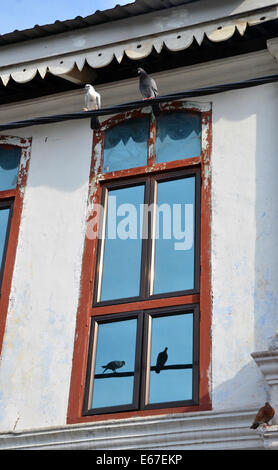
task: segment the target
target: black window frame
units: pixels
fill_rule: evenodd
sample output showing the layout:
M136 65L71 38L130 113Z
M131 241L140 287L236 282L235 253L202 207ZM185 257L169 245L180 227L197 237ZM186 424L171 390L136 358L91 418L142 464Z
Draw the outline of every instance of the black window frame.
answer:
M133 411L139 411L160 409L194 405L199 405L199 342L200 314L199 303L179 306L165 307L123 313L100 315L91 317L86 373L84 398L82 416L88 416ZM147 388L148 384L147 380L148 360L151 343L150 338L150 318L155 317L162 317L187 313L193 314L193 334L192 369L192 399L175 401L146 404ZM97 325L100 324L131 319L137 318L137 327L134 380L133 395L133 400L132 404L106 407L91 409L88 405L92 397L94 362L96 357ZM118 372L117 376L126 373ZM113 376L112 372L109 376Z
M150 283L152 252L155 242L152 238L152 226L155 222L150 213L144 214L144 225L147 221L148 238L142 240L141 262L140 285L140 293L137 297L132 297L99 301L98 297L100 278L100 274L101 253L104 248L105 240L103 236L105 229L105 223L106 211L104 211L104 218L100 217L98 229L100 235L98 239L93 290L92 307L106 306L126 303L156 299L198 294L200 293L200 232L201 210L201 172L199 167L194 167L175 170L168 170L165 172L153 173L146 176L139 176L108 182L101 184L102 189L101 200L102 207L106 206L107 195L110 189L119 189L139 185L145 182L145 191L144 204L150 205L154 203L154 185L158 182L176 180L192 176L195 176L195 206L194 225L195 229L194 238L194 288L185 290L150 294Z

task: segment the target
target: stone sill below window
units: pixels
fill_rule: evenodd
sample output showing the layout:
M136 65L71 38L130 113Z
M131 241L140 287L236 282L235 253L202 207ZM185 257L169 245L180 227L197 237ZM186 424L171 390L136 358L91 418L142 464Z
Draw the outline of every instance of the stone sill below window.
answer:
M239 409L185 413L147 417L139 417L120 420L113 420L94 423L78 424L47 428L9 432L0 434L0 450L10 449L35 450L126 450L130 449L159 450L171 450L175 449L186 450L199 450L278 449L278 425L270 426L264 429L251 430L250 425L259 407L255 407L251 409Z

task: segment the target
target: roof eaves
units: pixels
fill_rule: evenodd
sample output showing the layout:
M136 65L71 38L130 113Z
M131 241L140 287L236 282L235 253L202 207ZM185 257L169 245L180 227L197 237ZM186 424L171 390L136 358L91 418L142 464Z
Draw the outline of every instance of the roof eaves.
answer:
M57 20L53 23L41 25L34 25L34 27L23 30L16 30L0 35L0 47L5 45L43 37L47 35L52 35L62 33L67 31L85 28L89 26L93 26L103 24L108 22L135 16L147 13L177 6L188 3L193 3L201 0L135 0L135 2L131 2L124 5L117 5L113 8L101 11L102 10L97 10L92 14L84 17L78 16L72 19L64 20L63 21Z

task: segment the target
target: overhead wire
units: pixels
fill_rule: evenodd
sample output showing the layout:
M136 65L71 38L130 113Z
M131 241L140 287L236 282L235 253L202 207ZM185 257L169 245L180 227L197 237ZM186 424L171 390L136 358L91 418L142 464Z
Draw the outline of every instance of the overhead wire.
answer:
M215 85L178 92L158 96L149 100L140 100L119 104L113 106L101 108L97 110L93 110L45 116L11 122L4 124L0 124L0 131L28 127L36 125L42 125L67 121L72 120L86 119L94 117L106 116L141 108L152 106L171 101L184 99L221 93L229 91L247 88L276 82L278 81L278 74L275 74L241 81Z

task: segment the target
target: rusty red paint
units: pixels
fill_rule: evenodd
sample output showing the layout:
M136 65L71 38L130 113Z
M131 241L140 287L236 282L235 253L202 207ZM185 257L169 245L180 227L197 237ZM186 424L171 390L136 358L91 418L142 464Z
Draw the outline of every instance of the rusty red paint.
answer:
M147 300L134 302L130 303L120 304L116 304L108 307L106 306L101 306L94 309L94 316L101 315L108 313L132 312L133 311L154 309L162 307L167 307L192 304L199 303L200 299L200 294L194 294L192 295L173 297Z
M103 132L110 127L118 124L130 118L146 116L146 110L137 110L115 116L102 123L100 130L94 134L89 197L89 211L88 222L93 215L93 203L100 203L100 181L106 181L134 176L144 175L148 172L160 172L200 165L202 178L206 178L206 184L202 185L201 202L201 287L200 294L188 296L149 300L110 306L91 307L94 281L94 269L96 257L97 240L85 239L82 268L81 289L77 317L71 381L67 417L67 423L88 422L135 416L157 415L168 413L198 411L211 409L210 385L209 381L210 373L211 341L210 335L211 321L211 283L210 260L211 220L210 210L211 204L210 160L211 148L211 111L202 111L195 105L185 111L193 113L201 112L202 124L205 128L207 134L202 136L203 140L202 152L200 156L192 158L159 164L155 164L154 160L155 142L155 129L153 117L150 122L150 137L148 143L148 148L153 144L153 152L148 151L149 158L147 167L141 167L101 174L101 167L98 166L99 172L95 173L96 163L96 156L93 149L101 145L101 158L103 158ZM200 385L199 389L200 399L198 406L193 406L153 410L126 412L96 416L82 416L82 408L85 380L90 316L99 315L178 305L184 305L190 303L200 303L200 350L199 354L200 368ZM165 112L185 110L184 102L178 102L160 105L160 109Z
M1 145L5 145L13 147L15 146L24 147L30 147L32 143L32 138L28 138L16 137L12 136L0 135L0 141Z
M3 199L10 197L14 197L14 202L13 213L10 230L5 266L2 283L2 294L0 298L0 354L2 350L3 340L9 303L11 285L16 253L21 216L23 205L23 194L27 179L31 149L32 139L24 139L16 137L6 136L0 136L0 146L4 146L10 148L16 146L22 149L20 165L16 189L0 192L0 198Z
M180 407L172 408L156 409L141 411L137 411L114 413L104 415L88 416L79 416L81 417L68 416L67 423L70 424L86 423L93 422L104 421L118 419L125 419L133 417L157 416L166 414L185 413L207 411L211 409L211 406L201 404L197 406L192 406Z
M148 116L149 116L149 112L147 108L141 108L143 109L134 110L119 114L116 115L106 120L101 123L101 130L104 131L121 123L131 118L142 118Z
M104 174L102 176L101 181L109 181L114 179L125 178L129 178L133 176L138 176L150 172L161 172L166 171L188 167L193 166L200 165L201 161L201 157L191 157L193 158L182 159L166 163L150 163L150 166L144 167L139 167L123 170L116 171Z
M150 115L150 126L148 142L148 167L150 167L150 168L154 165L155 161L155 151L156 135L156 131L155 118L152 112Z
M205 402L210 402L209 390L210 390L209 378L211 375L211 322L212 296L211 291L211 215L211 173L210 160L212 145L212 126L211 128L212 118L211 111L202 113L202 129L206 128L205 144L202 149L202 161L201 166L203 185L201 196L202 217L201 244L201 260L200 297L201 327L200 330L200 398Z

